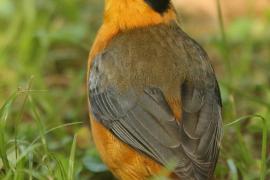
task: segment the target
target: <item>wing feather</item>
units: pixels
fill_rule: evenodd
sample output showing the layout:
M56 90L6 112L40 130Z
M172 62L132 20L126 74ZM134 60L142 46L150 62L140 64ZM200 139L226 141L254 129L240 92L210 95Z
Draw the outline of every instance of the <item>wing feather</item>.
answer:
M176 121L175 117L166 100L165 93L160 86L144 85L142 91L131 85L123 91L111 78L111 75L105 62L113 64L122 58L133 58L128 54L115 53L110 54L111 49L105 49L106 54L101 54L96 57L90 73L89 82L89 94L90 110L94 115L96 120L101 123L116 136L125 143L150 157L159 163L165 166L173 162L175 165L174 173L181 179L194 179L199 180L210 179L212 175L218 158L220 143L222 132L221 101L219 89L214 73L205 53L197 44L181 32L176 32L181 34L187 40L182 42L182 45L176 44L181 50L187 54L184 57L188 58L188 61L182 60L187 68L184 80L179 86L178 92L181 98L182 110L182 117L180 122ZM131 44L126 47L133 47ZM122 73L120 69L118 73ZM171 43L177 41L170 41Z

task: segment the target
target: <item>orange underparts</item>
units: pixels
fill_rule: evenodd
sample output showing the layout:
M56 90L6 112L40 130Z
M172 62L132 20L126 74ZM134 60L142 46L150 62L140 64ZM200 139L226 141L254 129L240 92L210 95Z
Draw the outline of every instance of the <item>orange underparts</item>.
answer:
M168 176L169 173L159 164L148 157L139 152L138 152L122 142L109 131L101 124L96 121L93 116L90 116L91 120L91 125L93 138L95 142L97 148L103 161L108 166L110 170L118 179L125 180L146 180L156 175L161 175Z

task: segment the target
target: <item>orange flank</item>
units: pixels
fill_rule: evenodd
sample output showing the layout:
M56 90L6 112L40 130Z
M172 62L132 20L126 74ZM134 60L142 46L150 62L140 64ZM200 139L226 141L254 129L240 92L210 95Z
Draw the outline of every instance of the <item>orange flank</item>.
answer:
M90 115L91 121L91 127L94 140L97 148L100 154L102 159L107 165L111 171L117 178L125 180L142 180L150 178L154 175L161 174L162 166L157 163L151 159L139 152L133 149L121 141L110 132L102 125L95 120L93 116Z
M180 98L170 97L165 99L167 100L167 102L169 106L172 111L173 114L177 121L180 121L182 116L181 107L181 102Z

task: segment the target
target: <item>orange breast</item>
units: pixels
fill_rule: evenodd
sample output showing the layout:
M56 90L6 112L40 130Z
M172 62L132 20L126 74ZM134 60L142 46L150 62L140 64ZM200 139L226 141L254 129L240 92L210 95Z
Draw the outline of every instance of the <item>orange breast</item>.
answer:
M166 171L162 171L163 167L159 164L143 154L133 149L127 145L122 142L110 132L102 125L96 121L92 115L90 114L92 132L95 143L103 161L105 162L113 174L118 178L124 180L141 180L148 179L153 176L161 174L162 175L166 175Z

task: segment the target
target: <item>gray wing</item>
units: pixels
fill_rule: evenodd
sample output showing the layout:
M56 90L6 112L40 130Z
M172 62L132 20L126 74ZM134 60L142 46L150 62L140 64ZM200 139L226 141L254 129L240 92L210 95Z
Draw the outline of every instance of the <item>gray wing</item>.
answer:
M206 74L199 76L192 75L192 69L183 84L179 84L179 91L182 101L182 120L178 124L173 114L160 87L144 87L143 91L138 91L131 86L123 92L119 90L120 86L110 79L110 75L108 71L100 69L100 62L106 62L113 57L101 54L97 56L92 67L89 80L89 93L90 111L94 114L95 118L122 141L145 154L164 166L174 164L175 166L174 173L181 179L195 179L197 180L210 179L213 173L218 157L221 135L222 124L221 115L221 100L218 85L211 67L209 67ZM195 53L196 58L204 54L197 49L191 50L187 42L186 50L187 54ZM202 65L201 60L195 59L195 69L200 69Z
M219 91L218 87L210 89L201 89L197 87L193 84L189 82L185 82L182 88L182 94L183 112L181 126L181 140L182 146L184 153L190 160L190 162L186 164L185 168L181 168L177 169L181 174L186 174L183 177L187 178L191 176L195 179L209 179L213 175L216 164L218 158L220 143L222 132L222 127L221 108L219 96Z

